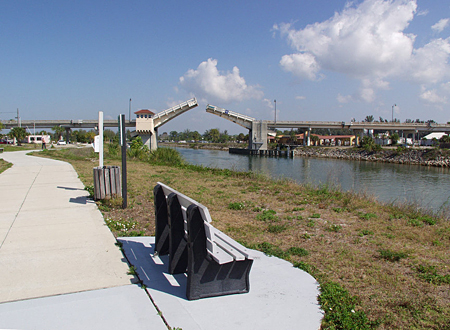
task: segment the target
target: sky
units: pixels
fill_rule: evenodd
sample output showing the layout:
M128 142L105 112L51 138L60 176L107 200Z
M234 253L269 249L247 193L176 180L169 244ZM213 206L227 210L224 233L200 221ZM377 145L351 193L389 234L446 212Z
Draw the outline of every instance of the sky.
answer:
M260 120L274 120L276 99L276 120L313 121L362 121L367 115L389 119L393 116L403 121L409 119L434 120L442 124L450 121L450 2L442 0L368 0L362 1L320 0L244 0L215 1L211 0L127 1L105 0L40 0L0 0L0 120L13 119L18 108L22 120L61 119L97 119L99 111L103 111L105 119L116 119L121 112L129 116L130 98L132 112L143 109L159 112L194 97L198 100L199 106L163 125L158 132L191 130L203 133L212 127L233 134L247 131L238 125L206 112L206 105L210 104L244 114Z

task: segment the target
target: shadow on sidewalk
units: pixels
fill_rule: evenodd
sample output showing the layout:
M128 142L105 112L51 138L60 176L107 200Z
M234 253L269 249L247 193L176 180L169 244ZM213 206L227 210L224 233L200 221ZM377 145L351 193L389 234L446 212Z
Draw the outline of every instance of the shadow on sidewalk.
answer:
M140 280L141 280L146 287L156 290L187 300L186 293L187 278L185 274L181 274L171 275L167 273L169 261L169 256L154 256L154 237L123 237L118 239L119 242L123 243L122 247L126 256L131 264L136 267L136 271Z

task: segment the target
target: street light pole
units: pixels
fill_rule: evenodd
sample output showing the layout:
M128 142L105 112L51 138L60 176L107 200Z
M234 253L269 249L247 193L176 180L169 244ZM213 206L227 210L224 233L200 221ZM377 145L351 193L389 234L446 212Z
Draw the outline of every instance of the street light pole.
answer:
M392 123L394 121L393 118L394 107L397 105L395 103L392 107Z
M275 106L275 118L274 122L276 123L277 107L276 109L276 99L274 100Z
M129 104L129 122L131 122L131 103L132 99L130 97Z

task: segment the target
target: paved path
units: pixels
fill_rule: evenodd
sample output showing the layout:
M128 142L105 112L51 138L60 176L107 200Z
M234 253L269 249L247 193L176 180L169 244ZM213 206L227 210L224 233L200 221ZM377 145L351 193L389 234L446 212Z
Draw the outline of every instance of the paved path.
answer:
M250 293L188 301L185 294L186 278L184 274L172 276L167 273L167 256L159 258L153 255L154 237L121 238L126 255L147 287L145 291L132 283L133 278L127 274L128 268L122 254L115 245L115 239L104 223L102 216L94 203L86 199L86 193L72 166L64 162L25 155L26 151L0 154L1 158L13 163L13 167L0 174L0 321L0 329L116 329L125 328L159 330L168 328L159 316L148 295L152 297L170 327L178 327L184 330L271 329L299 329L314 330L320 328L322 313L317 303L318 287L314 278L283 260L258 252L250 274Z
M94 203L86 199L87 193L72 166L64 162L26 155L23 151L2 153L0 157L15 165L0 175L0 328L41 329L107 329L131 327L135 329L167 329L144 290L133 284L133 276L127 275L128 266L115 242L115 238L104 223L102 216Z

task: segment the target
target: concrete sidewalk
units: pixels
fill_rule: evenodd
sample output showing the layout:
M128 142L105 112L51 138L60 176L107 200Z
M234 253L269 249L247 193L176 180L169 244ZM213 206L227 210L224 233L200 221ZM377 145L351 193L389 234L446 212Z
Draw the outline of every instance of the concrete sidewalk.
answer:
M167 329L145 292L132 282L134 277L127 275L128 266L117 246L114 237L105 224L102 216L95 203L87 199L87 193L72 166L64 162L26 155L26 151L1 153L0 157L15 165L0 175L0 272L0 328L43 329L110 329L120 325L132 326L136 329Z
M25 155L27 152L1 153L0 157L15 165L0 175L0 281L0 329L101 329L124 328L160 330L168 328L164 322L171 327L179 327L184 330L269 329L319 329L322 313L317 302L318 285L314 278L283 260L258 252L250 274L250 293L233 295L190 301L186 299L186 274L172 275L167 274L168 256L154 257L154 237L120 238L127 257L136 268L139 276L146 286L145 291L131 282L135 279L127 274L128 266L122 254L115 245L115 239L105 224L96 204L86 198L87 194L71 165L64 162ZM149 297L150 295L162 313L164 320L158 314Z

